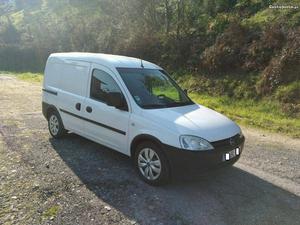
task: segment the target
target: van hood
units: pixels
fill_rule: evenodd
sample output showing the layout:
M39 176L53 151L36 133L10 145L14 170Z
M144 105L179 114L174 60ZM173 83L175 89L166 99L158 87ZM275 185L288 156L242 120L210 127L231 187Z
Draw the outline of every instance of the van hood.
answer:
M161 126L172 130L180 135L194 135L205 139L212 142L228 138L233 136L239 133L240 129L238 125L229 119L225 116L215 111L201 105L194 104L192 105L170 108L146 110L143 111L143 116L144 116L155 123Z

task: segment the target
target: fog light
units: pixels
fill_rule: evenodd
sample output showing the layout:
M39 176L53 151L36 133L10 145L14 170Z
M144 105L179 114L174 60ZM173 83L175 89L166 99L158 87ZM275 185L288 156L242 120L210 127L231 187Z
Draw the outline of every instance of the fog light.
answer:
M239 155L240 153L240 149L238 148L236 148L236 155Z
M226 153L225 155L225 159L228 160L230 159L230 157L229 153Z

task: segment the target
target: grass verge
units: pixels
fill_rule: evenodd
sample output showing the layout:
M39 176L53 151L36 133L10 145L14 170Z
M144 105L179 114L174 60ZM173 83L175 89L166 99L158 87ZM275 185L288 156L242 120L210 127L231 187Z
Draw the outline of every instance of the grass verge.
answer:
M15 76L19 79L26 81L33 82L41 83L43 80L43 74L39 73L34 73L28 72L24 73L10 72L4 71L0 71L0 75L4 75Z
M33 82L37 82L41 83L43 80L43 75L38 73L22 73L18 75L17 73L17 77L22 80Z
M250 126L264 129L269 131L286 134L292 137L300 138L300 118L292 118L287 116L280 110L280 103L269 100L261 100L257 101L253 100L233 100L228 97L218 97L201 94L192 93L188 95L196 102L203 105L213 109L219 112L224 114L235 121L242 125Z

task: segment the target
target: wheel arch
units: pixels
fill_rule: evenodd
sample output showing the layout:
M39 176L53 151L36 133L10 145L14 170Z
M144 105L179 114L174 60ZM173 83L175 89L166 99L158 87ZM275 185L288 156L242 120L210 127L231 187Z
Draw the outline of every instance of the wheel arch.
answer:
M171 165L169 159L166 154L163 142L162 142L157 138L151 135L147 134L141 134L137 136L136 136L131 143L130 150L132 162L137 166L135 159L135 151L138 145L144 142L151 142L156 145L159 149L162 156L165 162L164 166L165 170L164 180L163 180L158 183L149 183L152 185L159 185L163 184L168 183L172 176Z
M53 112L57 112L60 116L59 112L55 106L44 102L42 104L42 111L44 116L48 121L49 115L52 111Z
M130 147L130 156L133 157L135 153L136 148L140 143L148 141L153 142L153 143L159 145L157 146L162 147L163 145L161 141L157 138L151 135L147 134L141 134L137 136L132 140Z

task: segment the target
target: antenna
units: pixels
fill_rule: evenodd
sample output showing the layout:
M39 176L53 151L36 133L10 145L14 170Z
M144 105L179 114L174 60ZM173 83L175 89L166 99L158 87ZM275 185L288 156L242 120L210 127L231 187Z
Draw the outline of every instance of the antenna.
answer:
M141 67L144 68L143 61L141 58Z

